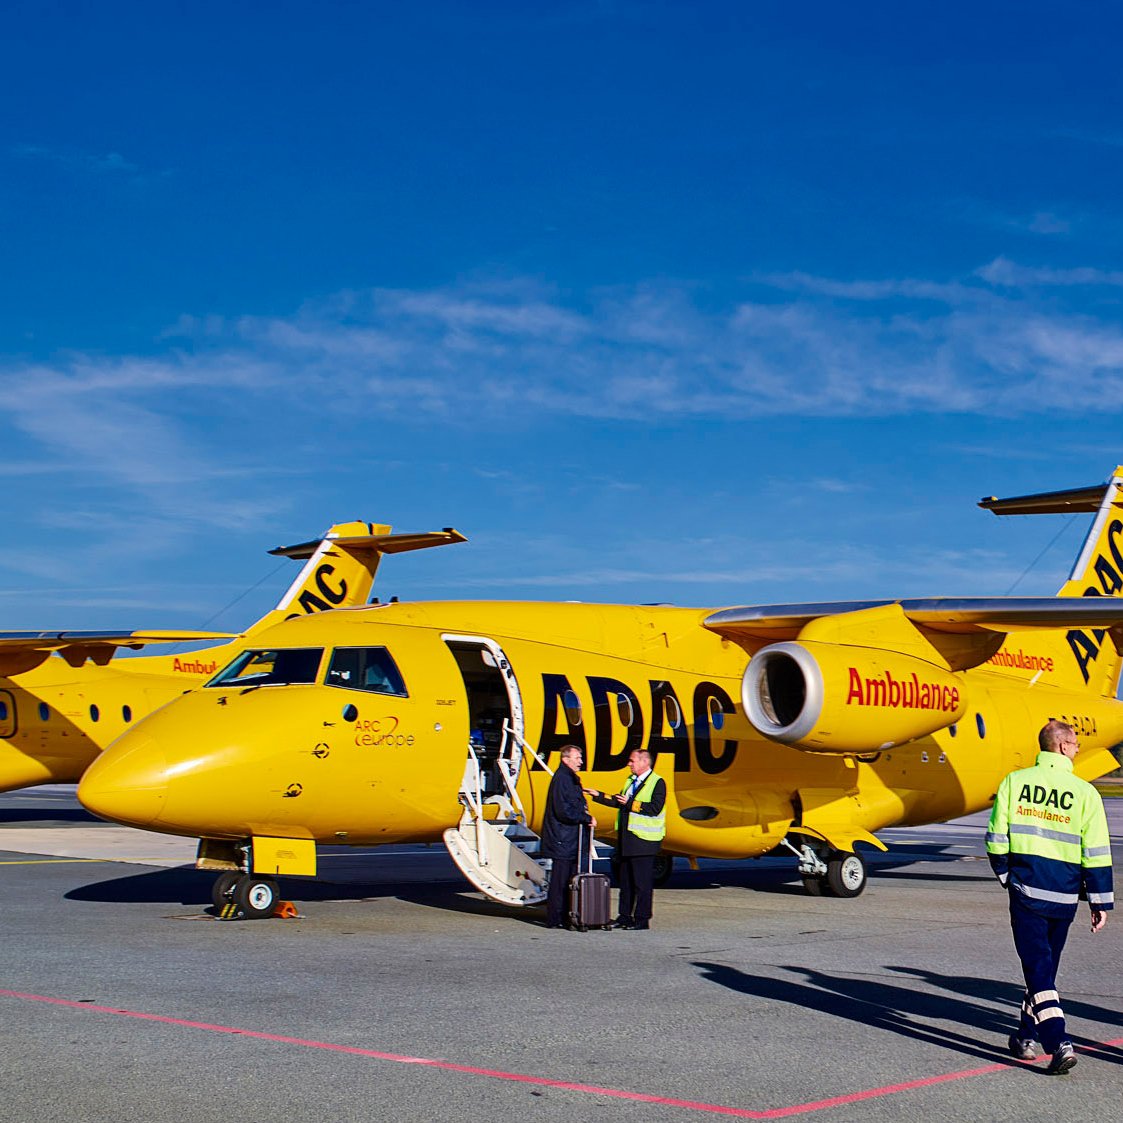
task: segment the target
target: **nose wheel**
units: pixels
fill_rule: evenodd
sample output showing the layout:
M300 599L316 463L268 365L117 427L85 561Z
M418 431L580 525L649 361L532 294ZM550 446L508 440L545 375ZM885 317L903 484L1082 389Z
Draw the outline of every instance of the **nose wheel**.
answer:
M279 888L277 882L272 878L227 871L219 875L212 886L212 902L223 919L264 919L272 916L276 910L279 899Z

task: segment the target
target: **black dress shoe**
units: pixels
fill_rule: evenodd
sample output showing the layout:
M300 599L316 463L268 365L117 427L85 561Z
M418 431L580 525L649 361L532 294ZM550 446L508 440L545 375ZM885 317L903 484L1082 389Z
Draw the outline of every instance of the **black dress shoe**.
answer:
M615 929L631 929L635 926L632 921L624 918L619 918L613 922L611 927Z
M650 930L650 923L647 921L640 921L628 926L634 930Z

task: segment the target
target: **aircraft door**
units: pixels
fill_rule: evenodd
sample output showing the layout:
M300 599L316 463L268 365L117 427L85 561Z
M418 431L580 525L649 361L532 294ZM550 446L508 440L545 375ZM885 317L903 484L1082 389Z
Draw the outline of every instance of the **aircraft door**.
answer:
M17 716L14 696L8 690L0 690L0 738L8 739L14 736L17 728Z
M539 904L546 895L547 870L536 860L540 840L529 828L516 789L522 758L524 721L521 696L513 670L501 648L493 641L479 637L446 635L442 637L453 654L465 685L470 731L464 776L459 795L464 810L458 827L445 830L443 837L452 859L474 886L493 899L509 905Z
M498 762L504 747L504 726L508 725L520 739L523 735L524 725L522 703L517 681L509 662L499 645L487 638L445 635L444 639L455 659L465 686L469 719L469 743L480 765L483 797L501 794L506 790L498 768Z

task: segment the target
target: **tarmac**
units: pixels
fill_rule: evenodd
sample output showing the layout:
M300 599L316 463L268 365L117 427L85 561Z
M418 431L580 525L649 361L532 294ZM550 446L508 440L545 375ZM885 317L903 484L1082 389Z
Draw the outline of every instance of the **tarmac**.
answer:
M1005 1052L1023 992L1003 895L984 858L982 814L940 826L881 831L890 853L867 852L872 873L866 893L852 900L807 897L788 859L682 865L657 896L652 931L571 933L543 929L540 910L513 911L488 902L461 880L441 846L323 852L320 880L281 882L302 915L290 920L223 922L211 916L209 875L190 868L194 843L98 823L79 808L69 787L48 787L0 795L0 1080L3 1123L190 1123L231 1118L247 1123L382 1120L666 1121L805 1117L829 1123L942 1118L1021 1122L1114 1114L1123 1080L1123 914L1093 938L1083 907L1069 937L1059 985L1080 1062L1070 1076L1050 1077ZM1123 853L1123 799L1106 800L1117 856Z

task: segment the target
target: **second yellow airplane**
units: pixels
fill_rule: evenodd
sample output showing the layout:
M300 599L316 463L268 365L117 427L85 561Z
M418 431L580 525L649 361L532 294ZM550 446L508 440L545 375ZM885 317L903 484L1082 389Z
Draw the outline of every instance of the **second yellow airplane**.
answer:
M860 846L884 847L874 833L888 826L936 822L985 808L1006 772L1033 761L1037 729L1052 716L1072 722L1082 738L1078 774L1091 779L1117 767L1109 748L1123 739L1123 706L1115 698L1121 663L1116 638L1123 616L1123 471L1120 467L1104 486L982 503L997 514L1088 510L1096 515L1072 574L1057 597L901 600L702 609L613 605L481 602L390 604L317 613L264 628L209 680L130 729L85 772L78 798L99 816L141 828L200 838L198 865L219 871L213 899L249 917L270 915L276 905L278 875L314 876L317 845L420 842L442 839L471 881L495 899L521 906L541 901L548 873L534 856L551 758L567 742L583 746L596 788L614 790L633 748L650 748L668 785L666 855L740 858L790 850L809 892L853 897L867 882ZM601 832L611 834L610 814L598 811Z
M271 554L306 562L275 608L240 635L194 631L44 632L0 632L0 792L45 783L76 782L104 747L147 714L210 678L262 631L286 620L339 607L366 604L382 555L465 540L454 530L417 534L391 534L391 526L348 521L331 527L321 539L272 550ZM115 652L149 645L228 638L231 642L186 654L114 659Z

